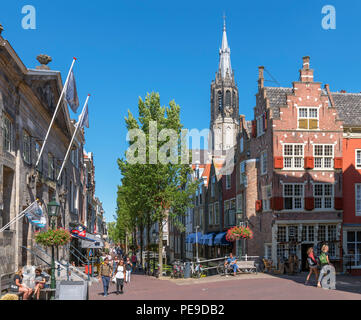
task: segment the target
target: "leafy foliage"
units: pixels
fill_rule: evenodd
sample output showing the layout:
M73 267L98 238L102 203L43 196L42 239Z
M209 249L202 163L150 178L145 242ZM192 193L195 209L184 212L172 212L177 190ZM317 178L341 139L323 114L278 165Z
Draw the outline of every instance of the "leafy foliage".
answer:
M57 246L63 246L67 244L71 241L71 236L70 232L62 228L58 228L60 229L53 230L51 229L45 232L37 232L35 235L35 242L46 247Z

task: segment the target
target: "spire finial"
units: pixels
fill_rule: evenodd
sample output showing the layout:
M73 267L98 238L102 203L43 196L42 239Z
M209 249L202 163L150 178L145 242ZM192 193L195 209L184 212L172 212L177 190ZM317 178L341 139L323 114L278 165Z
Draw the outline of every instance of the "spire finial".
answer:
M223 21L224 23L223 30L226 31L226 16L224 11L223 16Z

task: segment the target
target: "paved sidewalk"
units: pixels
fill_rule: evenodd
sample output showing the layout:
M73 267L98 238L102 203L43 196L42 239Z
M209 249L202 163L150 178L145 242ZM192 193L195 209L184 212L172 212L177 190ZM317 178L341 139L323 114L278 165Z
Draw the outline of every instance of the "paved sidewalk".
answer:
M261 273L257 275L240 275L235 278L231 276L227 278L218 276L210 277L199 279L182 279L178 280L158 279L152 277L140 275L132 275L132 283L125 285L125 294L117 296L115 293L115 284L110 284L109 297L103 297L102 283L95 283L90 287L89 300L96 300L194 300L192 299L201 300L361 300L361 277L341 276L337 276L337 290L334 291L319 289L314 286L304 286L305 274L294 276L275 276Z

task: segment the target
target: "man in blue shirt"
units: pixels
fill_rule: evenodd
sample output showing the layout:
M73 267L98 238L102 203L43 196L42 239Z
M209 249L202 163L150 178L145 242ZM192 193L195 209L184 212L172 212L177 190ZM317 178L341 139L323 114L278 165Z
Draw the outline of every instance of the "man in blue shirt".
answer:
M234 274L235 277L238 269L239 272L239 267L238 267L236 258L235 257L234 258L232 253L230 253L230 257L226 260L225 265L225 266L229 265L233 270Z

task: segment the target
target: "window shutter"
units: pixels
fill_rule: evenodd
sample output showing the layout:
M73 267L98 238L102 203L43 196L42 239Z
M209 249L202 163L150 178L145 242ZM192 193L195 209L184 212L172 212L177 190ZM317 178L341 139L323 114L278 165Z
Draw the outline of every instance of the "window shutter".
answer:
M318 129L318 120L316 119L309 119L309 129Z
M252 137L256 138L257 136L257 123L255 119L253 122L252 120Z
M299 119L299 129L308 129L308 120L306 119Z
M343 167L343 159L339 157L340 158L335 158L334 161L334 168L337 169L342 169Z
M284 165L283 167L283 157L274 157L274 168L277 169L283 169Z
M314 209L314 198L312 197L308 198L305 198L305 209L310 211Z
M342 210L343 208L343 198L335 198L335 206L334 206L336 210Z
M283 197L274 197L273 199L272 197L270 203L272 210L279 211L283 210L284 207L283 202Z
M305 169L314 169L314 158L312 157L305 157Z
M256 203L256 212L258 212L262 211L262 201L261 200L257 200Z

